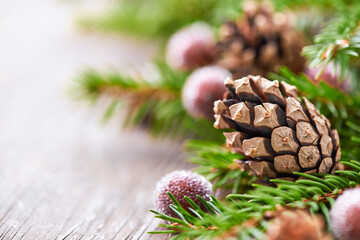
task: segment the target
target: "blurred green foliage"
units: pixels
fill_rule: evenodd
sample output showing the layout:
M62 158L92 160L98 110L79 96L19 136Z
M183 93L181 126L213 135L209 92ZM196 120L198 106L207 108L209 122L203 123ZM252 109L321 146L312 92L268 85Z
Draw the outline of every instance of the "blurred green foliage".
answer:
M89 16L80 20L80 24L85 28L109 32L119 32L149 38L167 38L180 28L197 21L203 21L208 23L215 28L227 20L233 20L239 17L242 13L243 0L180 0L119 0L100 17ZM358 4L359 1L354 0L270 0L276 11L283 11L287 9L296 10L310 10L317 9L324 14L332 14L336 12L341 12L348 8Z
M111 9L99 18L90 17L86 19L82 19L80 23L83 27L93 29L109 31L121 32L139 36L152 38L155 37L167 37L180 28L196 21L202 21L210 23L213 26L217 26L227 20L237 18L241 12L241 0L223 0L221 1L215 0L129 0L122 0Z
M198 119L194 118L188 114L183 105L181 99L181 91L188 74L172 70L169 66L162 62L157 62L156 67L160 78L152 82L147 79L136 78L115 72L105 73L100 73L92 69L85 70L76 78L72 89L74 97L95 103L105 96L110 101L107 105L107 110L104 111L104 120L108 120L112 116L118 112L125 109L124 127L140 127L149 131L153 137L182 138L192 138L215 141L217 143L221 143L225 140L222 132L213 127L213 121L206 119Z

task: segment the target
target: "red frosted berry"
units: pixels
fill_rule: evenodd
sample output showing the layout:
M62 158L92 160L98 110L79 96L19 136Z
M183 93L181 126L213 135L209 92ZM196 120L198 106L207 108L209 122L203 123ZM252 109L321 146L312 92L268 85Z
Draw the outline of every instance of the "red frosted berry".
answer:
M320 68L314 68L312 69L308 68L305 70L305 74L307 75L310 80L316 84L322 81L335 88L339 88L341 90L346 93L350 93L352 86L351 81L347 78L343 78L340 82L339 77L339 73L338 71L334 71L334 66L330 63L324 70L319 79L316 79L316 74L319 72Z
M342 240L360 240L360 188L354 188L356 189L347 190L342 193L336 200L334 205L331 209L330 214L333 232L337 239Z
M227 70L223 68L216 66L207 66L199 69L193 72L187 79L182 91L182 98L183 104L186 109L192 117L213 119L213 103L217 100L222 99L225 91L224 82L226 78L231 76L231 73Z
M167 46L166 55L167 63L175 69L188 71L203 66L210 64L214 60L215 56L215 41L214 34L212 30L208 24L198 22L184 28L178 32L173 35L170 39Z
M184 209L188 209L190 205L183 196L189 197L192 200L198 205L203 207L200 202L197 198L196 195L202 196L205 200L209 200L212 193L212 186L210 182L205 179L205 177L187 170L177 170L179 171L174 171L164 176L161 180L157 182L155 190L155 203L156 209L160 212L173 217L178 217L178 215L170 208L170 204L174 204L173 203L167 193L170 192L174 196Z

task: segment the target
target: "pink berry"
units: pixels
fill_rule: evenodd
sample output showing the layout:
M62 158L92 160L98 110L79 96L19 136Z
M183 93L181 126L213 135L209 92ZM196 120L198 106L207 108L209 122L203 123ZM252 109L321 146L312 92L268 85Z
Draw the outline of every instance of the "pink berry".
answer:
M179 171L174 171L164 176L161 180L157 182L155 190L155 203L156 209L160 212L173 217L178 217L178 215L170 208L170 204L174 204L173 203L167 193L170 192L174 196L184 209L188 209L191 205L185 200L184 195L188 197L196 203L197 205L202 206L200 201L197 199L196 194L202 197L206 200L210 200L210 196L212 193L212 184L208 181L202 176L196 173L190 171L184 170L177 170Z
M334 205L331 209L330 213L331 221L333 232L337 239L342 240L356 240L360 239L360 188L354 188L356 189L347 190L342 193L336 200Z
M225 91L224 82L226 78L231 76L231 73L227 70L221 67L217 66L208 66L199 69L193 72L188 78L183 88L182 94L182 98L183 104L186 109L192 117L200 118L204 118L213 119L213 103L217 100L222 99Z
M320 68L312 68L314 69L306 68L305 73L311 81L312 81L316 84L321 81L322 81L335 88L339 88L341 90L346 93L350 93L352 86L351 87L351 82L348 78L343 78L340 82L339 78L339 74L338 71L334 71L334 66L330 63L324 70L319 79L315 78L317 73L319 72Z
M187 71L195 69L195 68L207 65L213 62L215 57L215 41L214 34L212 30L208 24L198 22L184 28L178 32L173 35L170 39L167 46L166 55L167 63L173 68L179 70Z

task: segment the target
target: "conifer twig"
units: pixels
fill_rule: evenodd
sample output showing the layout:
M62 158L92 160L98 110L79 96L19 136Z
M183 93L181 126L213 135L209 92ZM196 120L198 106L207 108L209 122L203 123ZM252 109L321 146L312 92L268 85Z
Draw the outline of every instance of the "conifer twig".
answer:
M354 170L349 170L339 171L335 174L299 174L304 178L294 182L278 179L271 180L277 184L275 188L262 185L254 184L254 189L244 194L232 194L227 197L230 202L219 202L213 197L207 202L209 207L214 209L221 209L221 213L213 215L201 211L201 219L197 218L189 224L180 219L175 221L177 227L173 228L171 224L161 226L178 232L174 239L193 239L206 237L210 239L217 237L230 236L238 238L252 238L263 237L268 225L268 221L272 219L276 216L278 211L282 211L285 209L307 209L313 214L321 213L325 218L329 226L330 221L328 212L335 199L341 194L343 190L359 186L360 182L360 165L359 161L342 161L343 164L351 166ZM169 217L152 210L157 216L155 217L169 221ZM178 206L177 211L184 215L190 214L184 209ZM160 231L153 233L163 233Z
M304 47L303 54L310 60L310 67L320 67L319 71L316 75L317 80L320 77L327 64L334 61L335 68L339 68L340 72L340 80L349 68L351 63L350 60L351 57L358 57L360 52L360 33L359 29L360 15L360 6L355 6L350 10L345 12L340 16L329 22L327 26L316 36L314 40L315 44Z
M74 95L81 99L90 100L94 102L100 98L105 97L109 98L113 101L107 108L104 115L105 120L109 118L119 110L120 103L124 102L126 107L126 115L124 123L125 126L136 126L143 127L151 132L154 137L172 137L183 138L191 136L197 138L211 140L219 142L223 140L222 134L212 127L212 121L205 119L195 119L189 115L183 106L180 95L184 83L188 74L177 72L171 69L164 63L157 63L157 67L160 77L158 81L151 82L141 79L137 79L117 73L104 74L91 70L85 71L76 81L73 89Z
M241 170L234 160L237 159L243 159L243 156L237 153L232 153L224 147L220 146L217 142L190 140L188 140L185 145L190 155L188 161L197 165L198 167L194 170L198 173L205 176L208 180L213 182L213 190L221 189L225 190L227 189L234 193L238 193L245 192L253 181L255 177L249 175L249 172Z

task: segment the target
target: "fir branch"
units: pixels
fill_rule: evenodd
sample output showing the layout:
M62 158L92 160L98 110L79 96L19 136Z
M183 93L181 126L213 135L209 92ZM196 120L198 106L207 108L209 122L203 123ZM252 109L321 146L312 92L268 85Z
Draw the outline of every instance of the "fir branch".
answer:
M255 177L250 176L248 172L244 172L240 170L238 165L233 161L236 159L243 159L242 155L236 153L232 153L227 149L221 146L216 142L189 140L185 145L187 150L191 155L188 159L188 161L197 165L198 167L194 170L204 176L210 181L213 182L213 190L222 189L231 189L231 193L239 193L244 192L255 178Z
M300 8L302 9L317 8L325 12L329 12L340 11L344 10L344 8L349 8L353 6L358 4L358 0L319 0L315 1L311 0L271 0L274 6L277 10L282 11L285 9L290 9L295 10Z
M337 197L346 189L360 186L360 163L357 161L342 161L342 163L353 168L353 170L336 171L336 174L311 174L296 173L303 178L294 182L276 179L270 181L276 183L276 187L253 184L254 189L245 194L232 194L228 196L229 202L220 203L213 197L207 202L207 206L217 214L212 214L201 211L201 218L195 217L180 206L175 207L180 218L171 220L167 216L152 210L156 215L155 217L168 221L177 223L175 229L172 224L162 225L164 227L178 232L174 239L205 239L211 239L217 237L232 237L240 239L263 239L269 220L273 219L279 211L286 209L308 209L312 214L321 213L327 220L328 228L330 228L329 210ZM186 216L192 219L192 223L184 220ZM220 208L222 211L215 211ZM153 233L163 233L161 231Z
M221 132L213 128L211 121L204 119L195 119L190 116L184 108L180 97L182 86L186 79L187 75L182 73L175 72L167 67L165 64L158 63L157 67L159 72L160 78L158 81L148 82L142 79L135 79L131 77L127 77L117 73L101 74L93 70L86 71L77 79L73 90L75 96L81 99L88 99L94 102L105 96L112 100L103 117L107 119L117 112L120 107L121 103L126 103L126 114L124 126L139 126L149 130L154 137L175 137L182 138L192 136L196 138L206 139L220 142L224 140Z
M338 67L340 71L340 80L350 67L350 61L351 57L359 57L360 49L360 33L359 29L360 13L360 6L356 6L352 6L351 10L346 11L337 18L332 20L328 24L314 39L315 44L304 47L303 53L310 61L310 67L317 66L321 68L315 77L319 79L327 64L333 62L336 68Z

